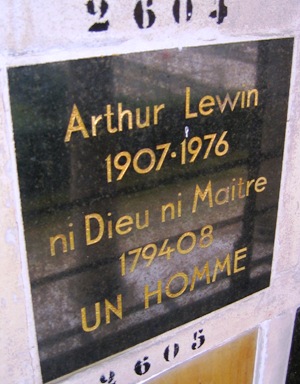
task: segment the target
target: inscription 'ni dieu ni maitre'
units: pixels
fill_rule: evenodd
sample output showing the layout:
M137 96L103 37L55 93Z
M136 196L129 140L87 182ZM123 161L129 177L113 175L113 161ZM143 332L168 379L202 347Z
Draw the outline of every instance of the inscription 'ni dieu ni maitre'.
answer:
M8 73L19 179L33 305L43 380L47 382L124 350L268 287L270 279L282 164L293 44L293 39L272 40L146 52L10 68ZM142 356L135 366L136 375L142 375L153 366L152 360ZM113 368L100 376L100 382L118 380ZM162 358L176 357L180 346L175 343L171 349L166 349ZM191 346L204 339L204 330L196 329ZM191 12L192 2L186 2Z

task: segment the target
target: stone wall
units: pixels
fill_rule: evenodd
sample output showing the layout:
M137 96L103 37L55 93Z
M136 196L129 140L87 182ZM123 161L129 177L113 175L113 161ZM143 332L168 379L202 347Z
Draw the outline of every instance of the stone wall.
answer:
M83 0L42 2L13 0L9 2L3 0L1 5L0 24L0 78L1 88L0 119L1 127L0 150L0 205L1 209L0 264L0 338L1 342L0 377L2 383L42 383L31 297L13 134L13 129L8 82L8 68L94 57L176 48L202 46L293 37L294 47L282 174L271 280L270 287L174 329L154 338L57 381L64 384L98 383L101 375L115 372L122 380L116 382L131 383L143 382L177 365L206 352L254 329L258 329L258 337L254 384L285 383L295 314L300 304L299 258L300 236L299 182L300 174L300 122L300 52L299 48L300 28L300 3L296 0L289 0L284 3L277 0L257 1L224 0L228 13L224 20L220 15L220 2L211 0L193 1L192 17L186 22L185 2L181 0L179 11L173 10L174 0L155 0L141 3L144 18L138 12L138 1L107 1L108 9L102 8L102 17L99 7L94 9ZM161 357L166 347L175 343L181 344L183 352L169 365ZM197 329L204 329L205 343L196 352L187 347L188 341ZM151 370L141 377L132 368L147 355L151 361Z

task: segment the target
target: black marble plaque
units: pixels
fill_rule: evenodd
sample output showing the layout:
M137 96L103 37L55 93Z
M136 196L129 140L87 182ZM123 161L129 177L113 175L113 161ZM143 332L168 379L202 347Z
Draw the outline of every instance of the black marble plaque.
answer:
M286 124L293 39L274 40L158 51L20 67L9 69L9 82L17 161L33 304L43 379L48 381L119 352L267 287L269 287Z

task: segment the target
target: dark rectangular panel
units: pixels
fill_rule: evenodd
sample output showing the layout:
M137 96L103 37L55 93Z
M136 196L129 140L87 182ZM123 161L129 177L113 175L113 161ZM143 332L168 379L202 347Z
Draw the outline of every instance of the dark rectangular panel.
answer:
M275 40L157 51L13 68L9 69L9 81L20 188L34 311L43 378L48 381L121 351L269 286L282 163L293 43L292 39Z

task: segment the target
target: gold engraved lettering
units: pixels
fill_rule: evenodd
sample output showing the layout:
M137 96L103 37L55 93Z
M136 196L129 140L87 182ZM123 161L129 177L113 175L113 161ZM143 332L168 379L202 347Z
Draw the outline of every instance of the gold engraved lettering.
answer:
M180 218L182 213L182 203L181 198L182 194L180 193L178 193L177 209L177 213L176 210L176 208L174 203L169 203L162 205L161 210L161 221L164 223L166 220L166 214L169 210L170 215L169 216L170 220L174 220L176 216L177 217Z
M249 191L251 186L255 181L255 179L251 179L253 180L247 180L246 189L246 196L249 196Z
M65 142L69 142L74 131L75 132L81 132L83 137L86 139L89 138L89 135L83 121L76 105L74 103L73 107L68 126L64 141ZM77 123L77 125L75 125L75 120Z
M214 110L212 107L215 106L215 100L212 96L208 95L207 95L203 97L202 97L199 103L199 111L201 115L206 116L211 114Z
M123 120L124 116L127 116L128 122L128 129L132 129L133 128L132 119L132 112L129 110L123 110L122 107L122 103L118 103L118 128L119 132L123 131Z
M117 233L121 235L124 235L130 232L131 232L132 228L133 220L131 216L127 215L125 215L118 219L116 223L116 227L115 228Z
M58 235L51 237L50 238L50 248L51 256L55 256L56 254L56 250L55 245L57 241L57 240L61 240L62 245L62 249L63 253L66 253L68 251L67 240L66 236L62 234L58 234Z
M249 90L247 93L247 107L249 108L251 105L251 96L254 95L254 105L255 107L258 106L258 90L256 89L252 89L254 90Z
M266 177L260 177L256 180L255 184L255 187L254 188L257 193L263 192L264 191L266 187L267 181Z
M238 198L242 199L243 198L245 197L245 193L244 195L242 191L243 189L244 183L242 178L239 178L238 185Z
M71 231L69 233L69 240L70 246L70 250L74 250L75 248L74 237L74 233L75 232ZM69 227L72 227L73 226L72 222L70 225L69 223Z
M191 113L190 110L190 87L186 87L185 105L185 118L187 119L196 118L198 116L197 112Z
M88 215L85 216L85 224L86 240L86 244L89 245L94 244L98 242L102 239L104 232L104 221L101 215L96 213ZM92 239L91 236L91 220L93 220L96 224L98 227L98 231L97 236Z
M67 236L63 234L59 234L55 236L50 237L50 252L51 256L56 256L56 244L59 239L61 242L62 248L62 252L67 254L68 250L68 245L69 247L70 252L71 251L75 250L75 244L74 233L73 231L69 231L69 236L67 241ZM69 226L70 228L73 227L73 223L70 223ZM69 244L68 242L69 239Z
M243 91L241 93L241 109L244 109L245 107L245 99L246 93L247 92Z
M166 220L166 211L169 210L170 212L170 218L171 220L175 219L175 205L172 203L168 203L164 205L163 205L161 209L162 215L162 219L160 220L164 223Z
M112 127L112 116L114 116L114 114L111 109L111 105L109 103L106 107L106 113L103 115L106 117L107 125L107 131L110 133L114 133L118 132L118 128L114 127Z
M231 200L234 201L235 199L236 187L235 189L236 185L235 184L236 180L234 177L232 180L233 183L231 189Z
M141 121L141 113L140 108L137 108L136 111L136 124L137 128L144 128L149 127L150 123L150 108L148 105L146 108L146 113L145 120L142 124Z
M84 308L81 308L81 313L82 329L86 332L91 332L95 330L100 326L101 322L100 307L100 303L98 302L96 303L95 304L95 324L92 326L88 326L87 321L86 310L85 306Z
M144 148L140 150L139 150L134 157L133 162L133 169L139 174L144 174L148 173L154 168L156 160L155 154L153 150L149 148ZM145 156L146 153L150 159L149 165L143 168L139 165L139 161L142 156Z
M90 326L88 325L87 316L87 311L86 307L81 308L81 317L82 329L86 332L91 332L96 330L101 324L101 307L100 302L96 302L94 306L94 315L91 315L90 318L94 318L94 324ZM115 314L119 319L122 319L123 315L122 299L122 295L118 293L117 298L117 306L114 306L110 301L106 299L104 300L105 314L105 321L106 325L110 324L111 320L111 312Z
M107 213L107 221L104 217L97 213L93 213L85 216L85 221L86 243L88 246L99 242L103 239L104 235L109 239L113 238L115 234L123 236L131 232L135 228L139 230L146 229L149 225L149 210L145 210L143 214L139 212L135 213L135 215L125 215L113 220L111 211Z
M113 225L112 220L108 220L107 223L107 229L108 237L109 239L113 237ZM111 217L112 215L111 211L110 213L109 211L107 214L108 217Z
M245 180L241 176L237 179L232 177L232 183L228 186L223 187L215 190L214 185L210 179L204 190L204 192L198 184L196 185L193 200L192 213L196 212L199 200L203 202L207 202L209 207L212 208L214 204L219 205L223 205L235 200L236 198L241 199L248 197L252 193L260 193L264 191L266 187L267 183L266 177L258 177L257 179Z
M201 189L197 184L195 189L193 205L192 209L192 213L195 213L197 209L198 200L199 198L203 201L205 200L208 195L209 205L209 207L213 207L212 192L212 188L211 181L209 181L203 193Z
M240 91L237 91L233 97L227 92L223 100L219 95L215 95L215 97L211 95L206 95L201 98L198 104L198 108L200 115L205 116L212 114L215 110L216 105L220 112L224 113L227 107L233 112L238 107L242 109L247 108L253 107L257 107L258 103L259 93L257 89L254 89L246 91L244 90ZM185 91L185 118L187 119L198 118L198 112L191 112L191 88L186 86Z
M185 273L181 272L177 273L170 278L166 286L165 292L166 290L166 295L170 298L175 298L181 296L185 291L188 285L189 281L188 277ZM170 287L170 286L175 279L179 279L177 278L182 278L183 280L183 284L181 290L180 288L178 292L171 292Z
M224 259L216 257L213 264L213 260L206 261L202 268L195 266L191 275L181 272L179 272L171 276L165 286L162 286L162 280L157 281L157 290L150 291L149 285L144 286L145 309L149 308L150 304L150 297L156 298L156 304L161 304L163 296L163 289L165 294L164 298L174 299L180 296L186 292L189 285L188 291L191 292L195 290L197 282L202 280L205 278L207 285L216 282L219 273L225 272L228 277L232 274L240 273L246 269L246 265L242 265L242 260L246 259L247 255L247 247L245 247L234 251L234 254L228 253ZM208 229L213 227L209 225L205 227L203 227ZM213 275L211 276L210 270L213 270Z
M100 116L95 117L97 116L92 116L91 119L92 135L93 136L97 136L97 125L102 119L102 115L98 115Z
M133 111L129 109L123 109L123 103L119 102L115 111L113 106L110 103L105 106L104 112L105 113L91 116L91 126L90 128L92 137L97 137L100 128L106 128L107 133L113 134L119 132L123 132L126 126L128 130L132 130L134 127L141 129L149 127L151 123L151 119L153 119L153 125L159 124L160 112L165 108L165 104L155 105L153 107L153 116L151 114L151 106L145 106L143 114L141 108L137 108ZM73 107L64 141L69 142L73 133L76 132L81 132L84 139L89 138L89 134L78 110L78 109L75 103ZM114 126L114 120L117 125L118 126Z
M123 315L122 302L122 296L123 295L119 294L117 296L117 307L113 306L106 298L105 301L105 312L106 324L109 324L111 320L110 316L110 312L112 312L118 317L119 317L121 320Z
M240 95L240 91L238 91L233 101L232 101L230 96L229 93L227 93L222 103L219 95L216 95L216 99L221 113L223 113L228 103L232 112L235 108Z
M238 267L238 265L239 261L246 258L247 256L247 247L240 249L236 251L235 250L234 257L234 267L233 272L236 273L240 272L241 271L245 270L246 267L244 266Z
M140 222L140 212L136 213L136 228L139 230L144 229L148 227L149 227L149 210L145 210L144 218L144 222L142 225Z
M206 283L209 284L210 284L211 281L210 276L209 264L210 263L206 262L201 272L199 270L197 266L194 267L194 269L191 282L190 291L193 291L196 283L196 278L202 280L203 277L206 276Z
M217 192L215 196L215 201L217 205L222 205L229 202L229 187L225 187L227 188L220 188Z
M159 120L158 115L161 110L165 108L165 104L161 104L159 105L154 105L154 122L153 120L154 125L157 125Z
M162 301L162 282L160 279L157 283L157 290L155 291L149 292L149 285L145 285L144 289L145 305L145 309L149 308L149 298L152 296L156 296L157 294L157 304L160 304Z
M231 274L230 258L230 254L228 253L223 263L217 258L215 266L213 275L212 282L215 282L217 277L218 269L222 272L224 271L225 267L226 267L227 272L227 276L230 276Z

